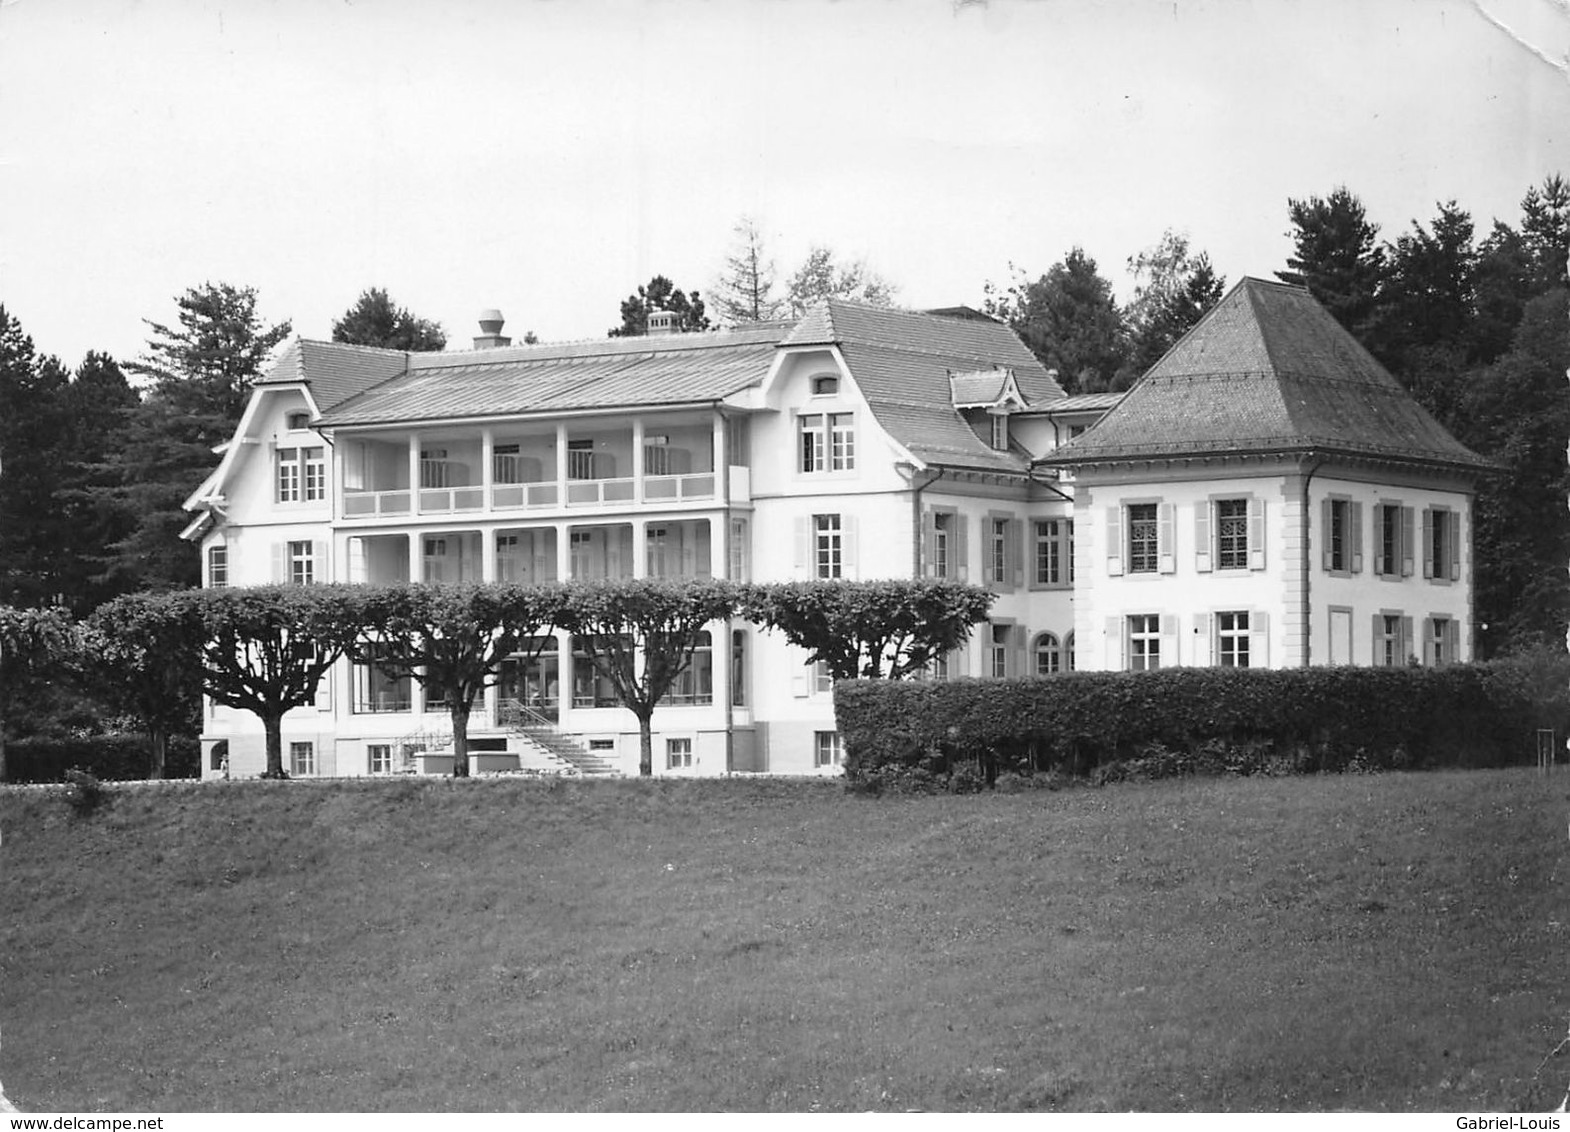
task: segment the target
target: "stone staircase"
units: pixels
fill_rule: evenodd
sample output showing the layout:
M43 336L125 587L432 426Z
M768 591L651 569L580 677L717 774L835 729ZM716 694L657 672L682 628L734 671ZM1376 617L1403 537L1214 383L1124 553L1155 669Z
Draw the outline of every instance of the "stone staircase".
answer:
M583 776L616 776L622 772L615 761L597 753L591 752L565 734L547 717L515 700L506 700L500 706L500 723L513 735L551 761L564 764Z

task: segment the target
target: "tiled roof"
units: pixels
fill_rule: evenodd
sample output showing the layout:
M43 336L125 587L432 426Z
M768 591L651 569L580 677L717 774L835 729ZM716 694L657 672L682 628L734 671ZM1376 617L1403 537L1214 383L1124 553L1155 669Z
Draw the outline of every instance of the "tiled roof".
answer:
M1039 407L1033 406L1033 411L1049 412L1055 415L1069 413L1107 410L1117 405L1126 395L1122 392L1097 392L1071 395Z
M1040 407L1064 399L1064 391L1009 328L992 320L920 313L840 300L828 300L811 308L784 339L783 346L838 345L856 382L879 424L916 457L929 463L983 470L1025 472L1029 463L1020 453L994 450L984 443L954 408L951 374L1006 368L1013 372L1019 391L1031 406Z
M1043 459L1042 463L1071 465L1109 460L1243 452L1317 451L1471 469L1487 468L1489 463L1459 443L1413 399L1385 369L1304 289L1245 277L1149 371L1096 426Z
M258 385L304 382L308 385L319 410L323 413L370 387L405 371L409 355L401 351L296 338L292 340Z
M409 370L353 398L322 418L326 426L411 422L460 417L499 416L589 408L610 408L712 401L761 381L767 372L774 349L787 327L770 323L739 331L596 340L585 342L409 355Z

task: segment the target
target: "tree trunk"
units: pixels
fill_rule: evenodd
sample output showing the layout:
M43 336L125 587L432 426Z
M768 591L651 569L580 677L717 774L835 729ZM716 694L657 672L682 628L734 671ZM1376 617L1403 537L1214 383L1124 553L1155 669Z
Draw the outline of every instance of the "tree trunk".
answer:
M282 779L288 777L282 762L281 715L271 715L263 718L266 737L266 758L267 766L263 778Z
M651 717L647 715L639 715L640 739L640 756L639 771L640 777L651 777L653 767L651 723Z
M468 739L467 729L470 713L469 706L459 706L458 698L454 696L450 714L452 729L454 760L452 775L459 778L469 777Z
M150 740L151 762L149 773L149 779L160 780L166 776L166 764L168 737L167 732L162 728L153 728L149 735Z
M0 783L9 782L7 770L5 735L5 730L3 718L0 718Z

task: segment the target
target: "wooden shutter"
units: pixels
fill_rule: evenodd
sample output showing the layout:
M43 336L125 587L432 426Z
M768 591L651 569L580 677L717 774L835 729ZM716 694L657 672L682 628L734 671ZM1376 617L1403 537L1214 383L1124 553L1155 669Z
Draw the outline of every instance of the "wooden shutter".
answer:
M329 565L329 544L324 540L315 540L312 544L312 583L322 584L332 581Z
M1265 568L1266 554L1265 499L1251 496L1248 501L1248 565L1250 570L1261 570Z
M271 580L276 584L288 582L287 555L287 542L278 542L271 545Z
M1326 572L1330 572L1333 568L1332 511L1332 500L1328 498L1322 500L1321 511L1322 569Z
M1175 505L1168 503L1158 504L1158 572L1167 574L1174 573L1176 568L1175 559Z
M1195 567L1197 572L1212 572L1211 514L1213 503L1208 500L1201 500L1195 504Z
M852 515L842 515L840 520L841 530L841 552L842 576L847 579L858 579L858 526L857 517Z
M1449 551L1450 580L1459 582L1461 575L1460 563L1461 549L1461 511L1451 512Z
M1123 631L1123 622L1120 617L1110 616L1105 619L1105 648L1106 666L1108 670L1119 671L1127 669L1127 658L1126 637Z
M1415 541L1414 536L1415 515L1414 508L1403 505L1400 509L1401 527L1400 536L1401 576L1408 577L1413 574Z
M1160 618L1160 667L1180 666L1178 638L1178 617L1174 614L1163 614Z
M924 577L936 577L936 518L932 509L928 508L921 513L921 554L920 575ZM952 544L949 548L951 556L953 549Z
M1363 541L1364 505L1360 502L1352 502L1350 506L1350 569L1353 574L1362 573L1363 563Z
M811 516L797 516L794 520L794 573L799 577L809 576L809 563L811 559Z
M1024 538L1025 522L1017 518L1010 518L1008 522L1008 553L1012 560L1011 565L1012 585L1017 588L1024 584Z
M1386 520L1386 503L1381 500L1374 505L1373 512L1374 519L1372 532L1375 560L1374 571L1376 575L1382 576L1389 572L1389 564L1386 563L1384 555L1384 527Z
M1404 665L1413 652L1413 619L1409 616L1403 616L1400 620L1400 639L1399 662Z
M1250 611L1250 650L1249 667L1265 668L1269 667L1269 616L1265 611Z
M1105 512L1106 538L1106 550L1109 575L1118 576L1124 574L1124 553L1123 542L1124 534L1121 520L1122 510L1121 506L1109 506Z
M955 577L961 581L968 581L968 518L963 514L955 513L953 519L953 538L952 557L957 566Z
M1214 664L1213 647L1213 636L1214 614L1202 612L1194 615L1194 642L1192 664L1202 667Z
M1433 618L1426 616L1423 620L1424 627L1422 660L1425 665L1434 665L1434 649L1435 639Z
M1026 659L1026 629L1024 625L1017 624L1010 627L1009 632L1008 675L1012 677L1020 677L1027 674Z
M1433 561L1430 551L1433 544L1433 533L1434 513L1432 508L1424 508L1422 516L1422 541L1419 552L1422 563L1422 576L1426 578L1433 578Z
M1374 666L1383 666L1383 650L1384 646L1383 635L1384 628L1382 615L1376 612L1372 617L1372 623L1370 636L1372 649L1371 656L1371 661Z
M1460 629L1459 620L1453 619L1448 622L1446 630L1447 634L1447 653L1452 662L1459 663L1462 659L1459 654Z

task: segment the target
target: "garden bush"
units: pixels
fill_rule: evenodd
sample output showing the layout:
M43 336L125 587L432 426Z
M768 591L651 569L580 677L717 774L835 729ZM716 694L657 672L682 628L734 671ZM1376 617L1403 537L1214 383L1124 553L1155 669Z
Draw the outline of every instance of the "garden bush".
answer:
M1535 760L1535 729L1551 727L1563 738L1570 723L1570 657L1540 653L1481 664L1437 668L1169 669L1146 673L1114 672L1073 673L1043 678L934 682L840 681L835 686L836 714L846 744L848 780L891 780L890 768L919 769L936 779L936 790L963 765L963 790L978 772L990 785L1002 774L1031 776L1049 773L1099 781L1195 774L1272 774L1328 771L1501 766Z
M146 737L130 735L63 738L30 738L10 740L6 746L7 781L14 783L58 783L66 780L66 771L74 768L105 781L141 780L147 777L152 759ZM169 778L193 778L200 776L200 745L194 738L170 738L166 757L165 776Z

